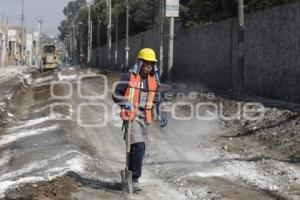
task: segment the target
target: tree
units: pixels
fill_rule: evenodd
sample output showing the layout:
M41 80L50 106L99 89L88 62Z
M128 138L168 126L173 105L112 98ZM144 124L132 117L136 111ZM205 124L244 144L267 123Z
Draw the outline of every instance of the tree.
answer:
M66 17L66 19L62 21L59 27L58 28L60 32L60 40L64 41L66 37L70 31L72 25L75 21L81 9L87 5L86 0L77 0L73 1L70 1L66 7L64 8L63 12Z
M153 28L155 21L155 7L159 0L143 0L145 1L137 0L129 0L130 4L130 32L129 30L130 35L134 35L151 29ZM107 25L107 9L106 0L95 0L93 5L91 7L91 19L94 23L94 27L97 23L101 23L100 37L101 39L100 44L105 44L107 39L106 31ZM118 32L119 39L125 38L126 27L126 23L125 0L112 0L112 35L115 35L115 27L117 22L118 26L119 34ZM82 21L87 21L88 15L88 11L86 8L82 8L77 16L77 22ZM93 44L94 48L98 44L97 37L93 38ZM97 32L95 26L93 35L96 36ZM114 21L116 15L118 15L118 22ZM113 37L114 42L115 37Z
M182 27L187 28L195 27L201 24L209 23L238 15L237 14L237 0L180 0L180 18L176 20L178 21ZM134 35L154 28L159 21L159 14L160 0L129 0L130 6L130 35ZM70 26L75 22L77 23L81 22L80 29L82 36L83 37L87 38L87 29L88 11L86 5L86 0L73 0L65 7L64 12L66 19L62 21L59 30L61 33L59 38L63 41L70 30ZM100 44L106 44L107 10L106 0L95 0L91 8L91 19L94 23L93 24L101 23L100 37L101 39ZM126 21L125 0L112 0L112 16L118 15L118 22L116 22L113 16L112 33L114 36L115 25L118 23L119 31L118 38L120 39L125 37ZM245 8L246 12L251 12L269 7L292 2L297 0L245 0ZM98 43L97 38L95 36L93 46L95 47ZM96 27L92 35L97 36Z
M199 24L203 24L224 19L238 15L237 14L237 0L182 0L181 3L180 15L181 15L180 21L181 21L183 27L188 28L197 26ZM245 0L245 12L251 12L269 7L289 3L297 0Z

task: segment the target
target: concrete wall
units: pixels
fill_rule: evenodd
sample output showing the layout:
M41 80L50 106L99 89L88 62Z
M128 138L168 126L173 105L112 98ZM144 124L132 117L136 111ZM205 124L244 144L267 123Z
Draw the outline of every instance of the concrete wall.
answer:
M247 30L245 37L245 89L247 94L260 96L300 103L300 59L299 55L300 51L300 3L294 3L248 14L245 17L245 25ZM176 29L174 57L174 66L172 72L174 80L188 82L200 82L212 89L224 91L236 88L237 55L238 51L237 46L237 37L238 25L237 18L233 18L207 25L205 25L192 29ZM153 47L159 55L159 30L152 30L145 33L140 34L130 38L130 65L134 64L136 55L139 49L143 47ZM107 47L105 46L100 49L102 58L97 66L110 66L107 57ZM125 42L120 40L118 50L119 54L118 61L118 66L124 63L124 54ZM168 42L166 36L164 39L164 48L165 54L164 65L167 66L167 58Z
M293 4L259 12L249 15L246 24L248 30L246 37L246 84L248 92L261 96L271 97L277 99L287 100L300 103L300 33L300 3Z

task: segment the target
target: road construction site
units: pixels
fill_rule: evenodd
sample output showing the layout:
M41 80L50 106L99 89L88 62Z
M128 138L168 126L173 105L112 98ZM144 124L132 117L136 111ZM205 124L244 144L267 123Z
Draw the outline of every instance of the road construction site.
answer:
M172 117L172 113L168 113L170 119L167 128L162 129L155 122L150 129L150 140L146 147L143 174L140 180L143 191L129 195L122 192L120 172L125 167L125 145L121 129L122 123L118 116L118 110L111 97L114 83L120 79L122 73L102 71L90 68L82 68L75 66L64 68L60 71L39 73L35 68L19 67L9 67L10 72L1 71L0 112L1 125L0 134L0 197L7 200L20 199L131 199L135 200L162 199L185 199L189 200L210 199L300 199L300 117L298 112L272 107L264 107L264 116L256 120L247 120L241 117L229 120L224 117L218 117L207 120L200 120L191 114L191 107L201 102L215 103L222 106L224 116L232 116L242 102L204 92L196 98L189 98L188 93L202 91L202 89L178 83L164 85L164 94L172 94L176 97L178 93L183 94L180 98L165 98L165 102L176 106L176 118ZM212 113L211 106L207 105L196 112L204 115Z

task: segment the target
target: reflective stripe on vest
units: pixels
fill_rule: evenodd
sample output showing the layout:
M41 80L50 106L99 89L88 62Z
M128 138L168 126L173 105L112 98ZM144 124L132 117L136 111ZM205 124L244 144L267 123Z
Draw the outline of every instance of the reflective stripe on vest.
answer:
M133 109L132 111L128 111L122 108L121 111L121 119L124 120L134 120L138 111L140 97L141 83L141 79L140 75L138 75L131 73L129 82L125 92L124 99L131 103L133 105ZM153 75L148 75L147 81L148 85L148 94L145 109L145 122L148 124L152 123L153 119L153 105L155 98L157 90L157 84L156 79Z

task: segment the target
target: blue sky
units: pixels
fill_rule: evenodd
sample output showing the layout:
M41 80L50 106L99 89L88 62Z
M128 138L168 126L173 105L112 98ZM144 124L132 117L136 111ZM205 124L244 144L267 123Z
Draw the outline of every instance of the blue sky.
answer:
M62 12L64 8L70 0L25 0L25 24L28 31L32 31L33 27L37 28L37 20L41 18L44 20L43 27L43 32L50 34L57 34L58 30L57 28L60 23L64 18L64 16ZM2 18L2 13L6 14L5 15L5 20L8 15L10 25L20 25L21 7L21 0L0 0L0 23Z

